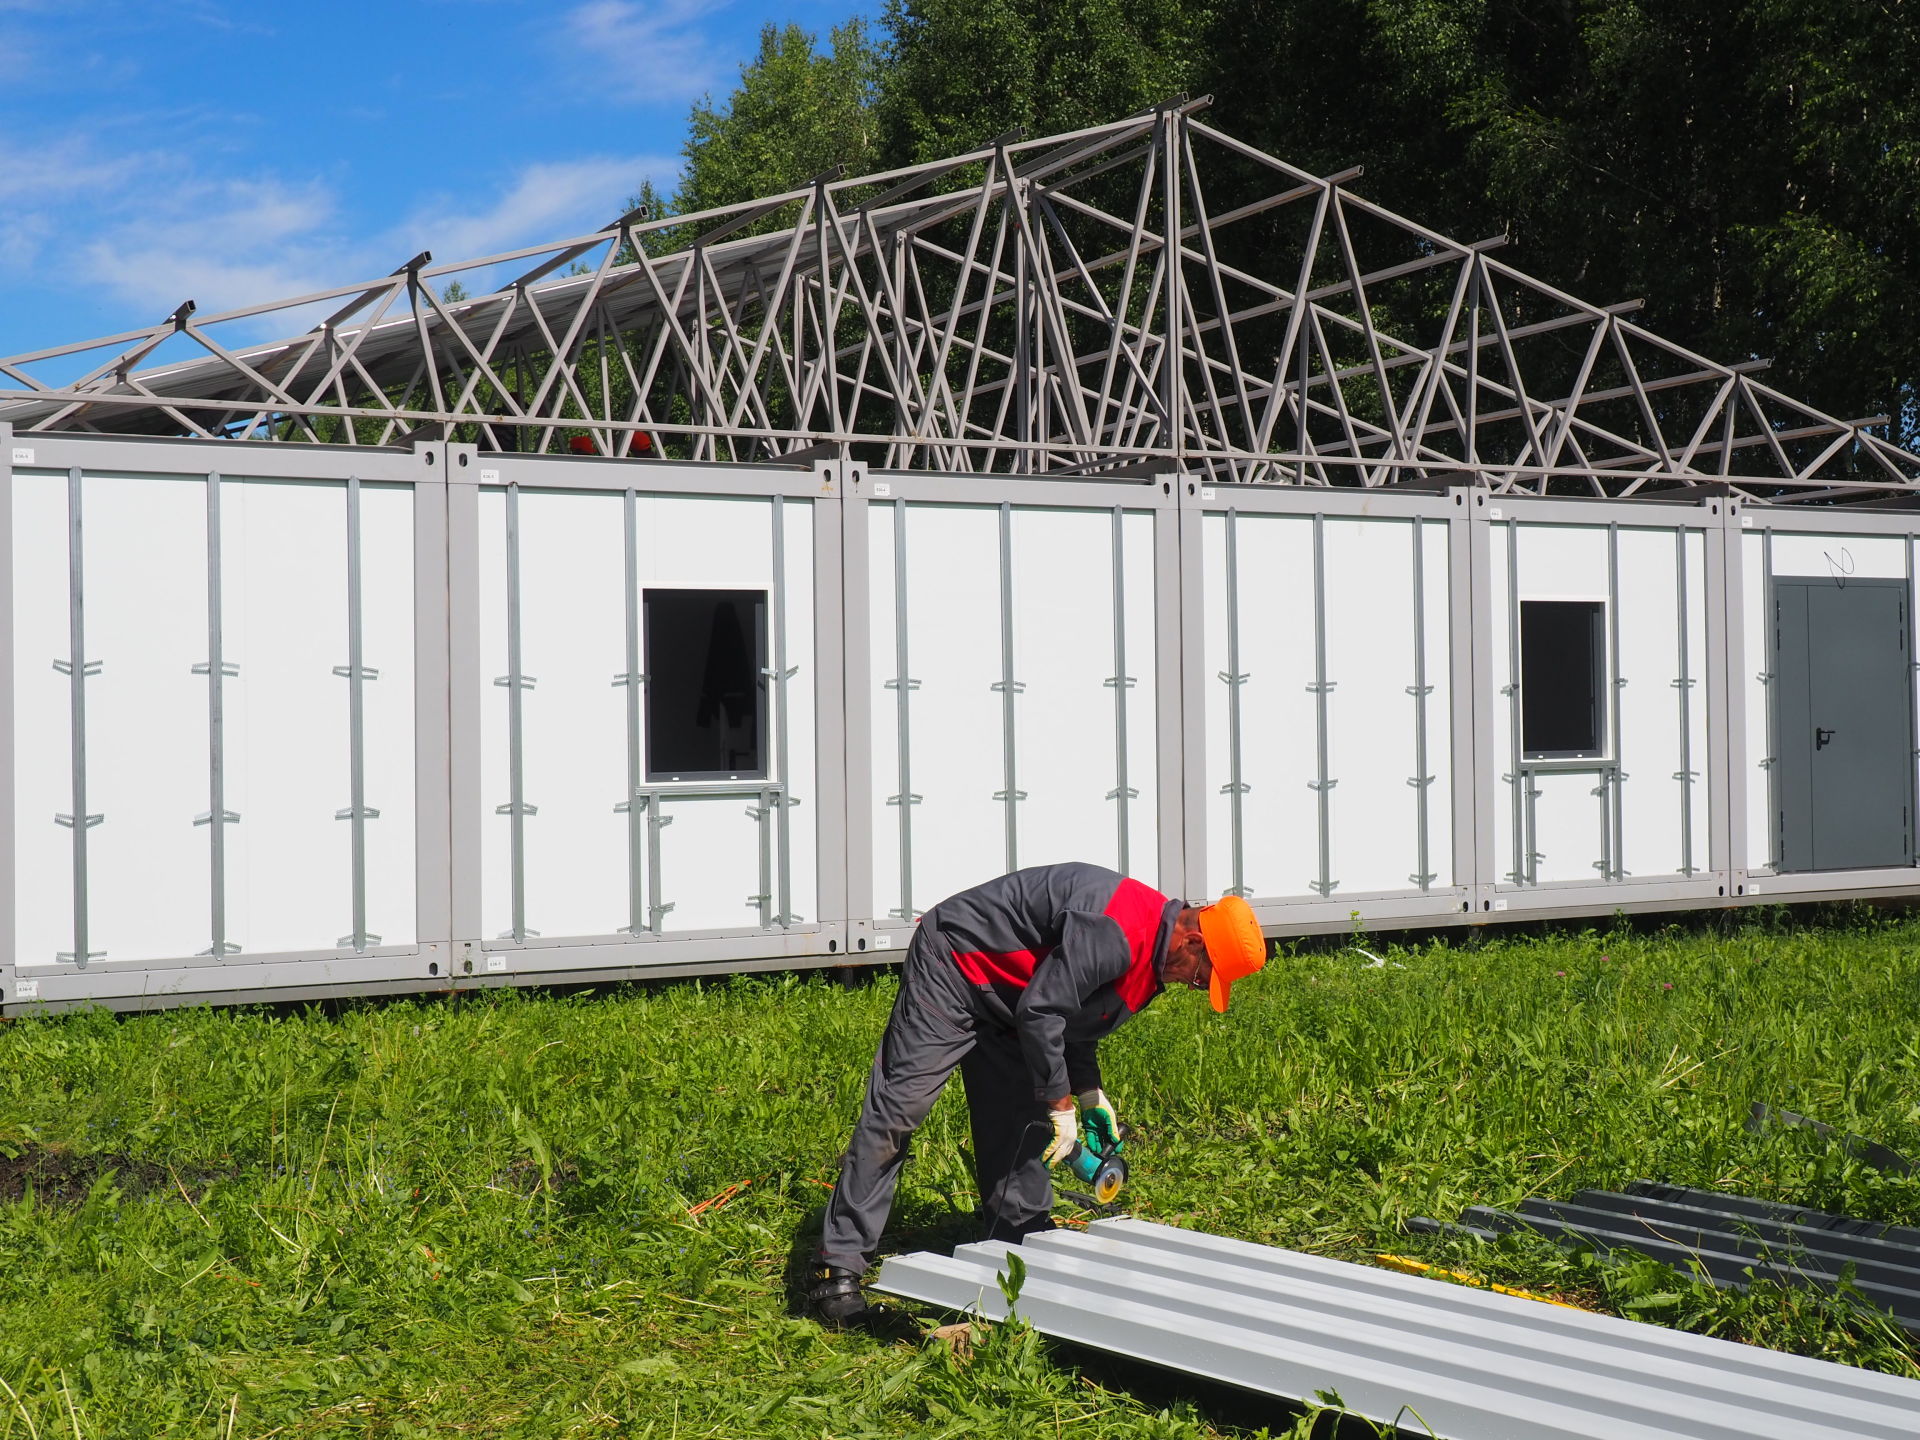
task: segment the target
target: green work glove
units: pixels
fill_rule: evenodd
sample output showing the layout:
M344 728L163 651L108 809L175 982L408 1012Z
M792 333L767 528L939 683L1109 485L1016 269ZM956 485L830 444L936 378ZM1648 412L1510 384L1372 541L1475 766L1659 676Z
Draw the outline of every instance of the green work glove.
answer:
M1095 1147L1103 1152L1110 1152L1119 1138L1119 1124L1113 1104L1101 1088L1079 1093L1080 1118L1083 1124L1094 1141Z

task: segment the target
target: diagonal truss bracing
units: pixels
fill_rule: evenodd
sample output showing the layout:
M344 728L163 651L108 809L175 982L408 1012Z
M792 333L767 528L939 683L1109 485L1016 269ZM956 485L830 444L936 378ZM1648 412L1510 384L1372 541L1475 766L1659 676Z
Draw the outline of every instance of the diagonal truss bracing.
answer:
M1033 140L1010 136L946 161L856 179L833 176L740 206L657 220L629 213L598 233L438 266L424 253L384 278L197 319L191 301L153 328L0 359L0 418L22 432L73 430L372 445L447 434L492 450L549 451L586 434L597 452L733 461L851 452L887 468L1014 474L1096 474L1172 463L1219 481L1374 487L1480 477L1499 490L1636 496L1717 483L1778 500L1863 498L1920 481L1920 458L1874 433L1886 417L1840 421L1761 384L1762 361L1719 363L1668 342L1632 321L1633 304L1590 305L1498 260L1499 239L1462 244L1347 191L1357 170L1322 178L1294 168L1200 121L1203 101L1174 103L1105 126Z

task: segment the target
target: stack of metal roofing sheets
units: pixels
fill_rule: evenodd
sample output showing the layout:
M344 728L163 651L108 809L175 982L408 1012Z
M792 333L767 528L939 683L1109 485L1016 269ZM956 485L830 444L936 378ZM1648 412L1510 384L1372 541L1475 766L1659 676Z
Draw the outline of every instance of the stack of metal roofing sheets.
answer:
M1427 1231L1464 1230L1485 1238L1519 1229L1591 1245L1602 1251L1618 1249L1640 1253L1702 1275L1722 1288L1742 1288L1754 1278L1832 1290L1850 1265L1854 1289L1910 1329L1920 1330L1920 1231L1767 1201L1642 1181L1629 1186L1626 1193L1583 1190L1565 1202L1531 1198L1511 1212L1478 1206L1466 1211L1460 1227L1417 1221L1412 1228Z
M1456 1440L1911 1440L1920 1430L1920 1383L1625 1320L1131 1219L1095 1221L1085 1233L1058 1231L1030 1237L1019 1249L1026 1273L1013 1310L1042 1333L1297 1402L1331 1391L1355 1414ZM950 1257L921 1253L889 1258L875 1285L881 1291L997 1319L1009 1313L997 1277L1009 1271L1008 1244L992 1242L963 1247Z

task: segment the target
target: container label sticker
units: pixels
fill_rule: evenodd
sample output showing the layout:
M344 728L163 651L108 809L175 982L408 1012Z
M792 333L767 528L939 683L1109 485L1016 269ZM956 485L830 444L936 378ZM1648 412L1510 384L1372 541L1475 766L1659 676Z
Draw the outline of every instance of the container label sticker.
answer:
M501 477L498 469L489 469L483 468L480 472L480 479L482 483L497 483Z
M17 980L15 984L15 999L20 1000L38 999L38 982L33 980Z
M872 488L872 493L878 497L887 497L891 495L891 487L890 482L875 482Z
M882 933L876 933L872 940L872 948L879 949L885 949L892 948L893 938L890 934Z
M487 971L491 973L498 973L506 971L506 961L503 955L494 954L487 957L486 964Z
M31 465L35 463L35 452L32 448L14 447L11 454L11 463L18 465Z

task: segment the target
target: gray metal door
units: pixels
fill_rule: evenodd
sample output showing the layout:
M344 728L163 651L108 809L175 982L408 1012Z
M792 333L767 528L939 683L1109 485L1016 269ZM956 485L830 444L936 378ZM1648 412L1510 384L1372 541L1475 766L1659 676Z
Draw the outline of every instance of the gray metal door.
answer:
M1779 868L1784 871L1834 870L1912 864L1913 731L1907 585L1899 580L1776 579L1773 675Z

